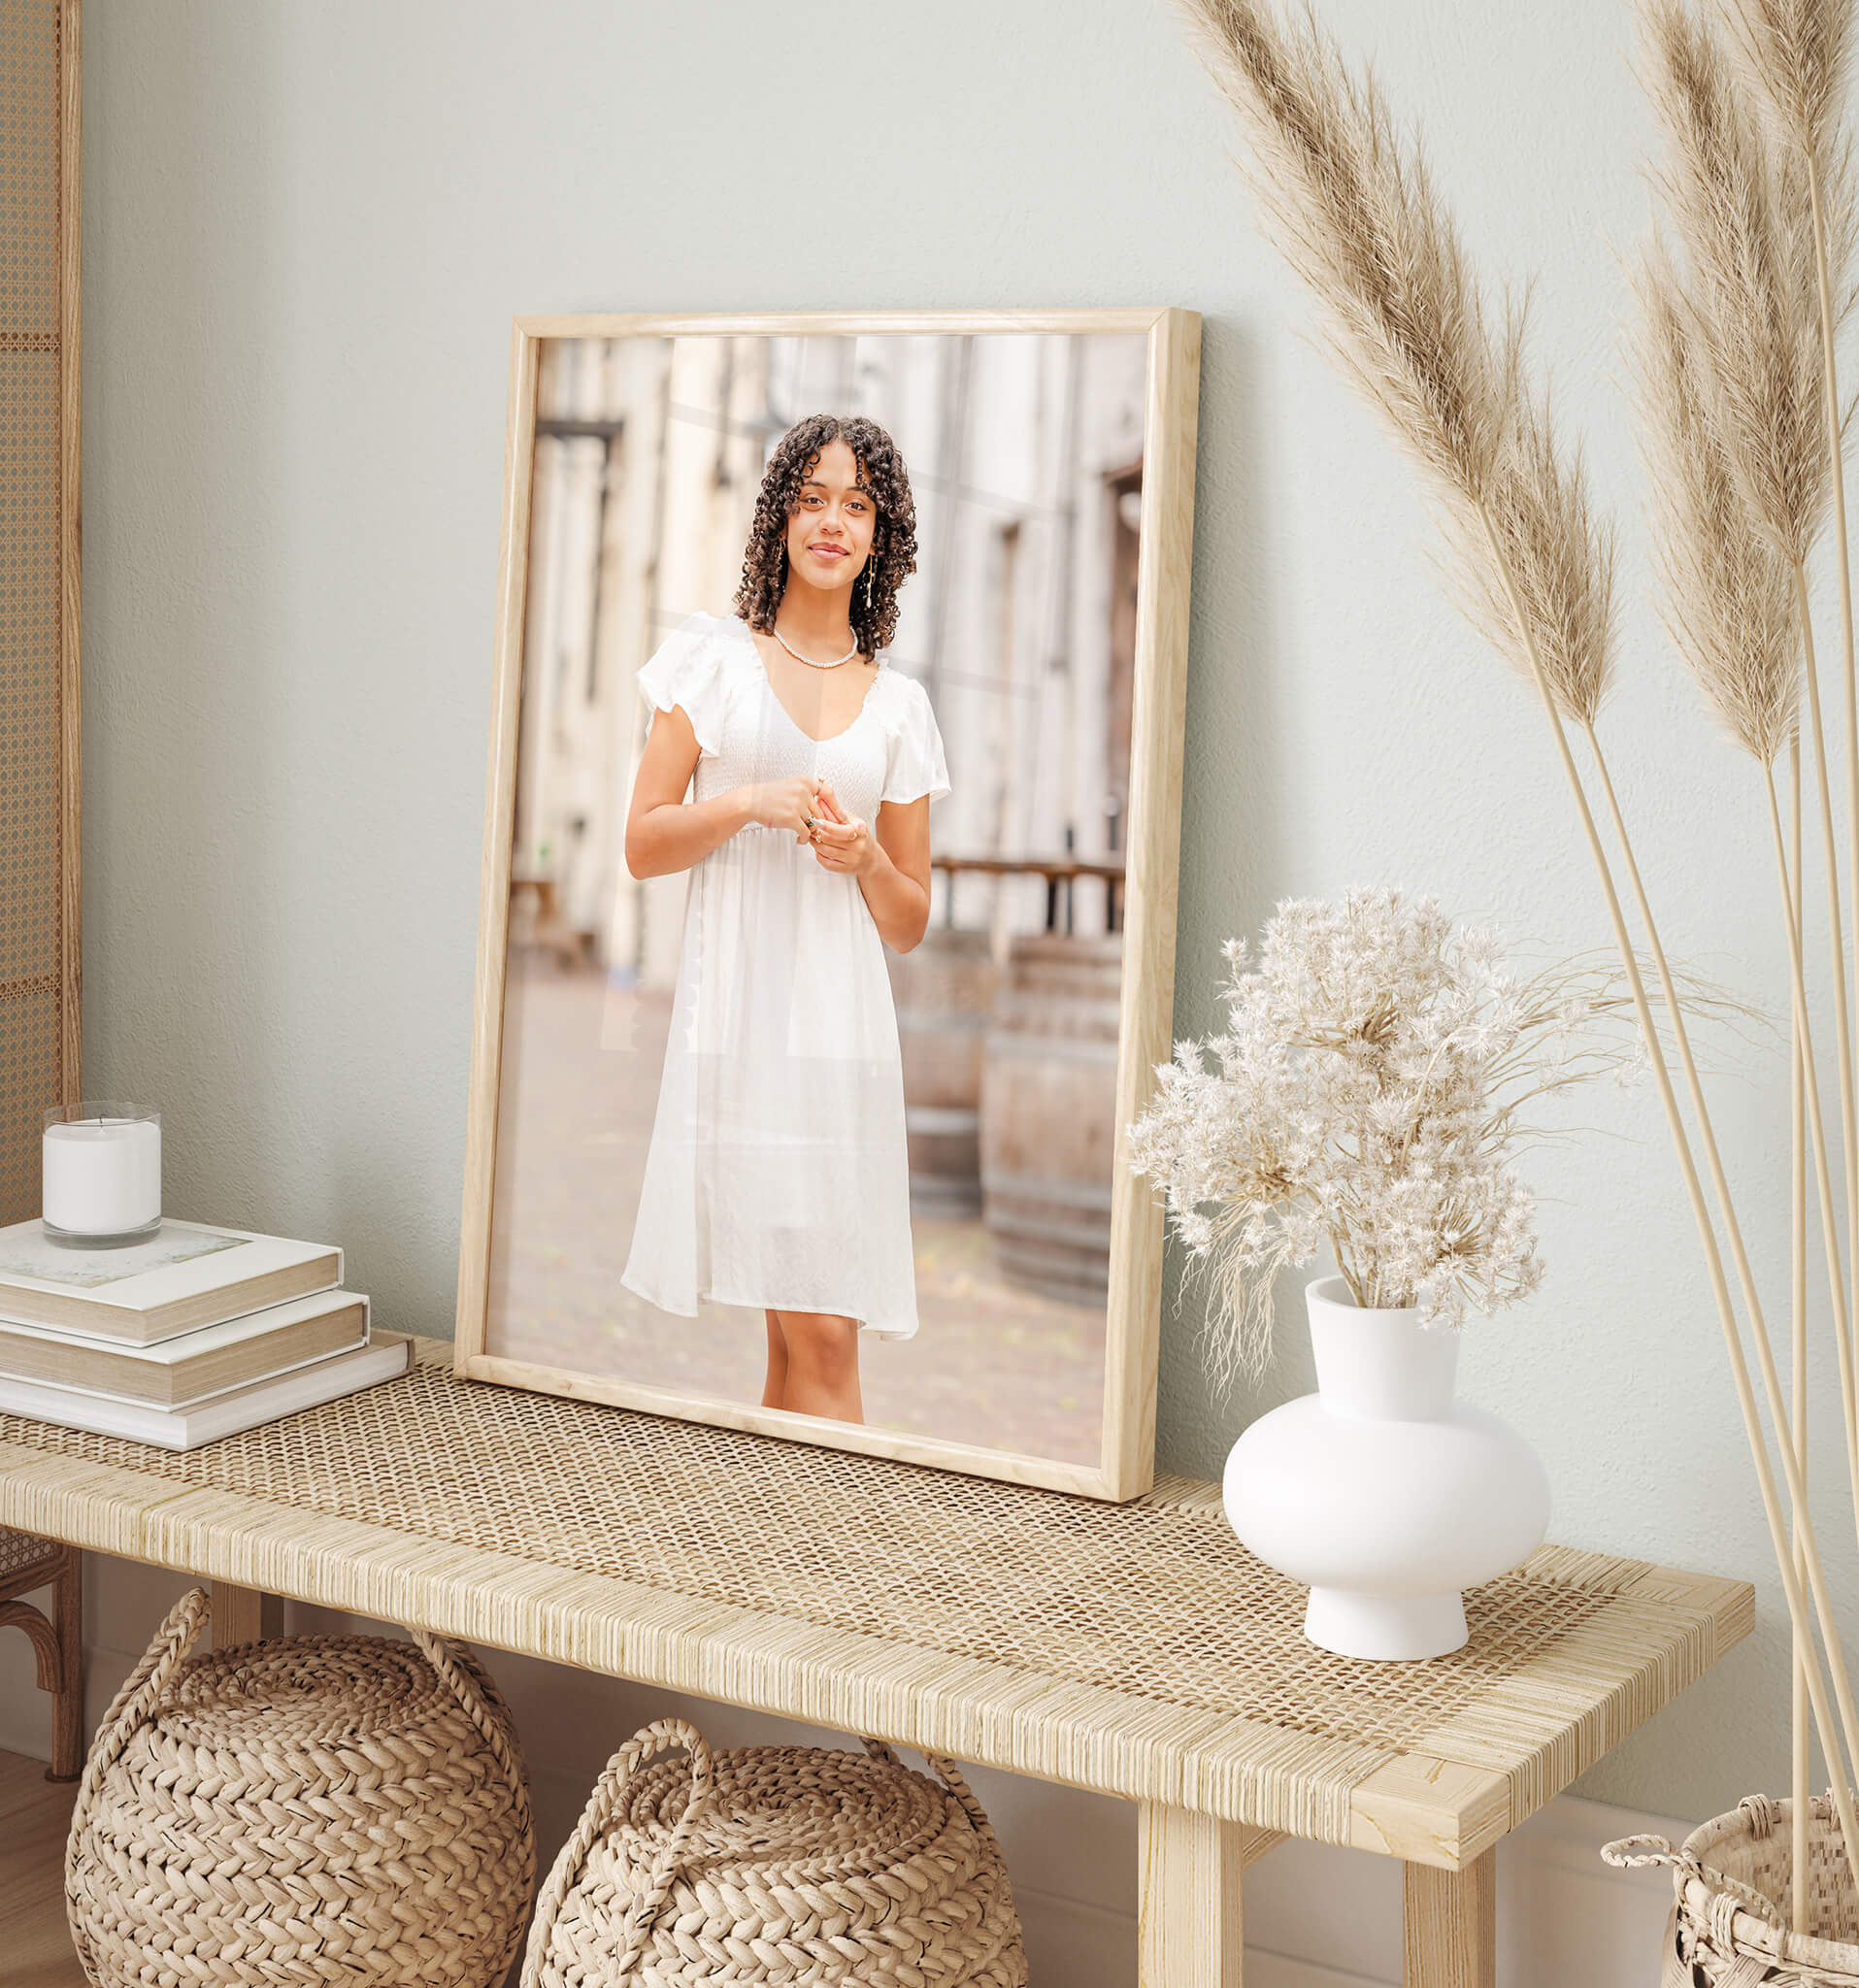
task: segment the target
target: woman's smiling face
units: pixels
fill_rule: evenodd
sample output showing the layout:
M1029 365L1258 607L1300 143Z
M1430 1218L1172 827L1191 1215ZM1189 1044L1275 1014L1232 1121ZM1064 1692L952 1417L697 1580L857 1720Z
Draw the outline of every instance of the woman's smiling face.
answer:
M849 586L869 557L877 519L876 504L868 487L861 482L855 454L847 443L836 439L825 444L802 487L787 519L786 544L791 572L825 591Z

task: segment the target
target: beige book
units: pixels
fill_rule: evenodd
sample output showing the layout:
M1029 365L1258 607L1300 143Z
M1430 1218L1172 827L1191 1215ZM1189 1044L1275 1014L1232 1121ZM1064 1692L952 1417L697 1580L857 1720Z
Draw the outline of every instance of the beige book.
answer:
M75 1249L52 1242L36 1218L0 1228L0 1320L50 1326L131 1344L147 1344L342 1284L344 1259L338 1246L164 1218L158 1234L145 1242L114 1248Z
M366 1344L369 1332L369 1299L363 1294L338 1289L291 1301L146 1346L116 1343L54 1328L0 1321L0 1377L67 1387L115 1399L171 1408L187 1408L232 1389L290 1371L321 1357Z
M404 1335L375 1333L368 1345L324 1357L279 1376L236 1389L185 1409L172 1409L115 1400L71 1389L0 1377L0 1413L27 1417L175 1450L186 1450L344 1396L404 1373L410 1365L411 1341Z

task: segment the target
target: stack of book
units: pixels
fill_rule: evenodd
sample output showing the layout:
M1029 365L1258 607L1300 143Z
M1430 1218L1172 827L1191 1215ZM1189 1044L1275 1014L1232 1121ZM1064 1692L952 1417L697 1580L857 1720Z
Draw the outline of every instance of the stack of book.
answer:
M340 1247L168 1219L149 1241L122 1247L80 1251L52 1242L37 1219L0 1228L0 1410L175 1449L189 1449L403 1373L410 1362L406 1336L372 1333L367 1296L342 1288L343 1259Z

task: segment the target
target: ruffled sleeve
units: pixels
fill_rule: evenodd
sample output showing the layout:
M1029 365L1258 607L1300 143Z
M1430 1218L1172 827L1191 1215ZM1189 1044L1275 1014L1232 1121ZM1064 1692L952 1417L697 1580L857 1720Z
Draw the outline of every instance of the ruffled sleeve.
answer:
M894 716L890 725L885 779L880 798L884 802L906 803L926 796L933 801L948 794L950 788L942 739L926 690L914 679L897 678Z
M687 616L664 641L638 673L635 679L641 695L655 712L681 708L691 724L702 753L714 756L720 751L727 691L722 665L722 649L716 619L700 611Z

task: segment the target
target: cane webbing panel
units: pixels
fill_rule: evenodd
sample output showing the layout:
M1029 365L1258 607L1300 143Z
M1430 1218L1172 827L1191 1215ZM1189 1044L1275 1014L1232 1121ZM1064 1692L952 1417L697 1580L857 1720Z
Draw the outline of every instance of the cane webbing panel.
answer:
M0 1587L34 1569L60 1561L65 1550L61 1542L0 1527Z
M4 301L6 334L57 334L60 321L59 252L59 93L58 8L55 0L0 0L0 296Z
M1468 1597L1472 1642L1430 1665L1368 1666L1330 1656L1301 1637L1303 1592L1245 1554L1224 1523L1215 1487L1176 1479L1122 1507L455 1378L445 1343L415 1340L418 1362L406 1377L183 1455L0 1415L0 1519L91 1545L625 1674L1136 1797L1145 1795L1331 1841L1364 1841L1364 1794L1404 1759L1459 1763L1438 1804L1458 1828L1478 1804L1486 1841L1547 1799L1748 1631L1749 1588L1558 1548ZM1474 1853L1464 1835L1445 1839L1437 1862Z
M0 986L0 1152L17 1155L14 1188L0 1184L0 1208L11 1191L13 1203L3 1217L8 1222L38 1214L40 1209L39 1155L43 1108L56 1101L57 1073L61 1051L62 1004L57 973Z
M49 977L54 986L59 966L61 736L60 731L61 599L59 554L60 369L57 353L0 351L0 534L6 549L0 618L0 873L7 884L0 898L0 989Z
M64 335L75 269L64 264L63 87L59 0L0 0L0 1224L35 1213L39 1205L39 1128L44 1108L64 1098L64 769L66 704L65 550L67 540Z

